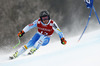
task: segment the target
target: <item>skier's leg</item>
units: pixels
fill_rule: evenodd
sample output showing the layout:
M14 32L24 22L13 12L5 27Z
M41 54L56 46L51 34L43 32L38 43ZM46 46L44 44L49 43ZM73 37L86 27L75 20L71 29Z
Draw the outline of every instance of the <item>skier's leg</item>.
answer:
M28 48L25 44L24 46L19 49L19 50L15 52L16 53L12 55L15 57L17 57L25 52Z
M40 34L38 33L36 33L33 37L27 44L26 46L29 48L32 47L32 48L28 54L29 56L31 51L31 53L32 53L36 51L38 49L35 47L33 47L40 37Z
M39 38L40 36L37 32L30 41L25 45L18 50L12 55L14 56L9 57L12 59L17 57L25 52L28 48L32 47Z
M51 38L46 36L44 39L42 46L44 46L48 44L50 40L50 39Z
M32 47L40 37L41 36L37 33L33 36L32 40L31 38L30 41L25 45L29 48Z
M12 55L14 56L10 56L10 59L13 59L17 57L22 54L28 49L26 45L25 45L22 47L17 51Z
M39 50L39 48L42 44L44 40L45 36L44 38L44 35L41 35L38 40L37 40L28 54L29 55L34 54L34 53L38 48Z
M34 54L34 53L38 48L39 50L39 48L41 45L44 46L48 44L50 39L51 38L43 35L40 35L42 36L38 39L40 40L37 40L37 41L33 46L29 53L27 54L29 55Z
M40 39L38 39L36 43L35 41L35 43L28 54L29 55L34 54L34 52L38 49L40 49L38 48L42 45L38 43L40 43Z

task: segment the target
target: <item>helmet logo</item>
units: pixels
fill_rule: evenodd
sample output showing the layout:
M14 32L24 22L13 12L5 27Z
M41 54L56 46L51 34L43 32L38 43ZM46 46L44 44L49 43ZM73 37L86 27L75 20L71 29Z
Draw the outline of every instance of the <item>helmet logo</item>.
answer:
M43 11L43 15L46 15L45 11L44 13Z

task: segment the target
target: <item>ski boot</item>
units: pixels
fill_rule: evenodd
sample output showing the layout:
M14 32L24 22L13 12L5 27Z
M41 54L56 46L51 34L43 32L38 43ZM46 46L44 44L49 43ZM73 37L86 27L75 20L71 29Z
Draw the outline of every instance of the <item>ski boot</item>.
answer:
M33 50L32 48L28 54L29 55L35 54L34 53L37 49L35 47Z
M14 55L13 53L13 56L10 56L9 59L16 59L14 58L18 57L18 51L16 51Z

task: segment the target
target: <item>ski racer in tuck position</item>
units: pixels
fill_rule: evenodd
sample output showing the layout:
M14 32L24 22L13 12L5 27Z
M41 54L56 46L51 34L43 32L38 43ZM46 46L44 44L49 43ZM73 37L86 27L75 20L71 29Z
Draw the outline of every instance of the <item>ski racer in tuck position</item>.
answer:
M63 34L55 22L56 21L54 21L50 19L50 15L48 11L42 11L40 14L40 18L39 18L32 23L26 26L22 31L18 33L18 37L21 37L27 32L31 29L35 27L39 28L38 29L37 33L35 34L29 42L18 50L11 56L10 55L10 59L12 59L16 58L23 53L29 48L31 47L33 48L29 51L28 55L34 54L34 52L38 49L39 49L40 46L44 46L48 44L50 40L50 38L54 32L55 31L59 36L62 44L65 45L67 42L65 39Z

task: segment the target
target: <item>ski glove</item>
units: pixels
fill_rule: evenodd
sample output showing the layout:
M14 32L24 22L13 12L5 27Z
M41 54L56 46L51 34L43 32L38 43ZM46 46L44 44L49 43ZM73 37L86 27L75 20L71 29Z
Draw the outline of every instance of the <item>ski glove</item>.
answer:
M25 33L23 30L22 31L18 33L18 37L22 37Z
M61 43L64 45L68 42L64 39L66 38L61 38Z

